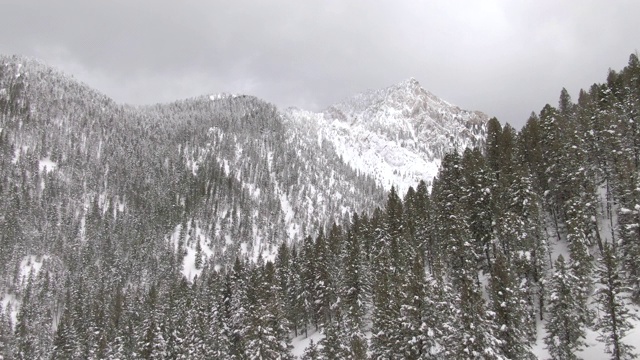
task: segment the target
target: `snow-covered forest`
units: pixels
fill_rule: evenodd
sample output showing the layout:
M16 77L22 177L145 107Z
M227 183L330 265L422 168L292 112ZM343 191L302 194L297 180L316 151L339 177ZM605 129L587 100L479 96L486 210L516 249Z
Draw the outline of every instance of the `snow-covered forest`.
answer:
M494 119L468 126L466 135L452 136L435 178L421 181L401 192L385 184L336 150L339 142L325 139L333 130L310 136L314 126L291 120L272 105L251 96L223 94L143 107L124 106L36 61L18 57L0 57L0 359L366 359L565 359L594 358L629 359L639 352L637 308L640 300L640 61L633 53L624 69L607 73L606 81L581 91L575 102L563 88L557 106L546 105L519 131ZM398 148L430 149L428 145L411 143L405 135L397 133Z

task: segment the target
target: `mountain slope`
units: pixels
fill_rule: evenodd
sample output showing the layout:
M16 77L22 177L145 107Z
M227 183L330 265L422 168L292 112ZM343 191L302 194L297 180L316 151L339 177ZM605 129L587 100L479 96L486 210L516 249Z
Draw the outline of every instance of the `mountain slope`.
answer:
M449 151L483 145L488 117L484 113L463 110L439 98L422 88L416 80L412 78L398 84L379 90L373 90L360 94L328 108L324 112L316 113L292 108L286 110L284 115L287 122L307 136L309 141L328 141L345 162L362 173L372 175L379 184L387 189L394 185L398 187L401 194L421 180L430 182L436 174L442 157Z
M196 249L201 247L199 269L209 260L212 266L230 264L237 255L273 254L276 245L283 241L293 242L345 218L354 211L375 208L382 203L384 192L369 176L359 174L344 163L331 147L305 142L298 133L288 130L278 110L272 105L251 96L207 96L151 106L134 107L117 104L102 94L40 62L17 56L0 58L0 120L1 176L0 225L4 230L0 260L4 274L20 274L23 260L45 255L69 269L78 259L68 257L87 251L103 266L104 246L114 246L109 251L120 261L131 262L118 268L126 278L142 280L151 275L150 268L175 266L188 273L185 256L195 257ZM8 288L22 281L17 275L1 279ZM177 259L166 262L157 260L176 255Z

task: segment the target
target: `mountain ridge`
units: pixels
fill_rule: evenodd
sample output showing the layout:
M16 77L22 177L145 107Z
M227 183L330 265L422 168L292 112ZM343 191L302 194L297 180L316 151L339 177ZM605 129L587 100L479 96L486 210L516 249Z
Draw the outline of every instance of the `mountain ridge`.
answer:
M488 116L481 112L464 110L436 96L423 88L415 78L410 78L396 84L377 90L369 90L346 99L317 113L290 107L284 111L285 117L292 126L314 128L306 131L311 139L316 131L318 138L328 139L340 154L354 169L372 175L380 185L388 190L392 186L397 186L401 194L421 180L431 182L435 176L442 157L448 152L455 150L461 151L468 147L483 146Z

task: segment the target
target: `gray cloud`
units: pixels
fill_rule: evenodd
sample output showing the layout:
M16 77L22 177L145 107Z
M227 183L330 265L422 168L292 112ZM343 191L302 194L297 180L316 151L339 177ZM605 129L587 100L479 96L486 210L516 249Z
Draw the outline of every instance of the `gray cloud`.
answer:
M604 80L608 68L619 69L626 64L629 54L638 48L640 2L582 0L558 1L417 1L341 1L337 0L285 1L151 1L28 0L3 2L0 13L4 31L0 32L0 53L17 53L37 57L58 67L121 102L140 104L162 102L208 93L229 92L253 94L283 107L294 106L318 110L355 93L371 88L380 88L413 76L428 90L464 108L484 111L516 126L522 125L531 111L538 111L546 103L555 104L561 88L565 87L576 97L579 89Z

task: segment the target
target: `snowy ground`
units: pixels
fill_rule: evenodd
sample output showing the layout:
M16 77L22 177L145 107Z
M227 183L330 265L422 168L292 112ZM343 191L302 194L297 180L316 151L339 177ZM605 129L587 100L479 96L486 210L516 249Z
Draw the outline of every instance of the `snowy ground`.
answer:
M601 342L597 341L598 333L588 329L586 333L586 342L588 346L580 352L577 355L584 360L596 360L607 359L610 357L605 352L605 345ZM549 359L549 355L544 345L543 339L546 335L543 322L538 322L538 335L537 342L533 348L533 352L537 357L539 359ZM626 343L635 346L636 352L640 351L640 321L634 321L635 327L623 340ZM640 315L640 310L635 307L635 311Z
M322 333L318 331L309 331L307 338L304 334L293 339L292 342L293 347L292 354L298 358L302 356L306 348L308 347L311 340L317 345L324 337Z

